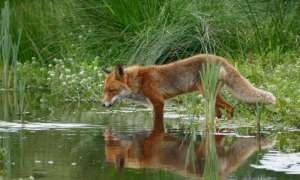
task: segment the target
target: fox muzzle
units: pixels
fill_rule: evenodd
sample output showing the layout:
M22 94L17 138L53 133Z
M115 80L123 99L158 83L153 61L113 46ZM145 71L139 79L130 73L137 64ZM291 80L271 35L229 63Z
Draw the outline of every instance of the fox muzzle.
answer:
M112 103L106 101L104 102L103 103L103 107L111 107L112 105Z
M113 96L115 97L111 98L110 102L109 100L105 100L105 97L103 101L103 106L106 107L111 107L116 100L119 99L119 96Z

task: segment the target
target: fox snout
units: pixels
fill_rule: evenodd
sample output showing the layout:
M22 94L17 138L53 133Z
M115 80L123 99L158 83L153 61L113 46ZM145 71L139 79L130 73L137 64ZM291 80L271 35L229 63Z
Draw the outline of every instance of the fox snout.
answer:
M112 103L110 102L105 101L105 103L104 101L102 105L104 106L102 107L111 107L112 105Z
M102 101L103 108L104 107L111 107L113 105L115 98L113 97L111 97L107 95L105 95Z
M116 99L115 97L111 98L107 98L107 96L105 96L102 102L103 107L111 107Z
M121 99L124 98L128 97L130 95L130 91L126 90L123 90L121 91L117 94L112 95L110 94L105 94L104 97L103 102L103 106L108 107L112 106L115 101L116 103L116 101Z
M119 96L117 95L113 96L113 97L105 95L103 101L103 106L106 107L111 107L115 101L119 99Z

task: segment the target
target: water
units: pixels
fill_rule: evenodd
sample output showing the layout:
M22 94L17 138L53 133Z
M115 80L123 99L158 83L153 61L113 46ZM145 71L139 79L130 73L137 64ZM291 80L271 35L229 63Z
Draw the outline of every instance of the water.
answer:
M0 165L0 179L121 179L181 179L200 178L203 173L205 154L204 156L203 138L201 130L196 132L196 141L193 149L189 152L190 139L186 129L191 122L203 122L203 118L189 116L181 109L168 106L166 111L166 133L161 135L151 134L151 108L142 106L118 107L111 109L106 109L97 104L88 103L84 104L70 103L59 105L49 100L42 94L28 95L25 100L25 113L17 113L18 105L12 96L2 94L0 104L0 139L1 151L5 152ZM263 133L260 138L255 137L256 133L255 125L236 120L229 124L225 122L220 125L220 132L227 128L233 129L235 131L219 133L215 135L217 151L220 169L220 175L225 179L300 179L300 131L296 129L279 132L268 126L262 126ZM192 156L194 161L186 161Z

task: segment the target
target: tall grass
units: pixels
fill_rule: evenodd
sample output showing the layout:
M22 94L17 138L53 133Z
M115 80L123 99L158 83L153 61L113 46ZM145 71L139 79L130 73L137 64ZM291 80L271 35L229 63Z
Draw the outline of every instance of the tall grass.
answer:
M227 56L246 56L250 53L259 53L263 55L273 51L278 51L283 52L297 49L296 37L299 32L299 22L296 17L300 14L300 6L298 2L292 1L287 2L278 0L272 1L216 1L212 0L206 1L202 0L198 1L179 0L157 1L137 1L133 0L125 1L114 0L106 1L102 5L101 1L89 0L91 4L98 4L99 6L91 10L87 15L94 20L94 25L99 28L95 33L95 39L90 39L90 43L102 49L102 56L111 62L110 56L117 61L122 61L129 64L136 63L147 64L164 63L195 54L201 52L215 53ZM86 7L90 7L87 2ZM98 38L99 42L95 42Z
M206 99L205 106L205 111L206 117L205 121L206 125L206 130L204 134L204 139L205 155L205 160L204 173L203 175L204 179L219 179L219 166L216 148L214 131L215 133L215 107L216 99L218 88L218 83L220 67L218 64L209 62L204 65L201 74L201 78L204 91L204 95Z
M220 65L212 62L208 62L204 64L202 69L200 72L200 76L204 92L205 102L205 127L203 133L203 137L202 145L205 149L205 159L203 177L205 179L219 179L219 166L218 157L216 149L215 136L215 107L216 99L218 88L218 81L219 77ZM196 135L199 130L199 124L191 124L189 131L191 137L190 140L187 152L185 164L186 168L190 165L195 171L196 164L195 166L196 160L195 149Z
M206 112L206 123L207 121L206 127L210 130L214 130L214 126L215 126L214 122L215 118L215 105L218 88L219 84L219 77L220 65L213 62L207 62L203 67L201 72L200 75L204 91L204 96L206 100L205 106Z
M201 52L215 53L229 57L246 56L250 53L257 53L265 55L271 52L281 53L288 51L295 51L299 45L300 21L296 18L300 16L300 3L296 1L270 0L266 1L249 0L245 1L240 0L236 1L224 0L226 1L204 0L195 1L185 0L129 0L125 1L117 0L66 0L62 2L57 0L48 1L42 0L23 1L11 0L13 29L15 35L19 26L24 29L24 37L20 45L21 49L20 53L23 60L31 60L31 56L37 56L39 60L47 62L57 56L61 58L68 55L78 56L84 59L88 56L98 56L108 65L121 62L129 64L137 63L144 64L164 63L189 56ZM265 63L271 63L268 58Z
M135 63L146 64L161 64L201 51L201 49L207 51L212 52L213 46L206 50L208 44L213 44L206 39L209 29L208 24L205 19L200 16L197 8L200 3L187 1L180 1L176 0L166 1L159 1L152 3L156 1L137 1L133 7L132 2L134 1L124 1L120 4L118 0L113 0L109 1L105 1L107 5L102 7L102 13L96 17L102 21L97 32L98 37L106 35L105 37L108 41L109 50L117 53L116 58L120 61L131 64ZM134 12L136 7L144 11L142 12ZM113 48L117 48L120 49L116 52ZM98 42L103 44L103 40Z
M44 63L58 56L62 57L69 51L73 50L72 44L78 44L79 34L73 35L72 32L78 32L80 25L73 25L77 16L73 15L76 11L74 0L67 0L63 1L53 0L50 1L44 0L22 1L16 0L10 0L11 24L11 32L15 38L18 34L18 29L23 28L23 37L20 46L20 57L22 61L32 61L32 57ZM83 52L77 48L78 54ZM2 3L0 1L0 8Z
M18 52L20 41L21 35L20 30L18 36L17 43L14 43L13 40L10 30L10 13L9 4L7 0L4 7L1 11L1 19L0 23L1 27L0 38L0 61L2 69L2 88L5 90L9 89L13 87L16 87L17 76L16 69L18 57Z

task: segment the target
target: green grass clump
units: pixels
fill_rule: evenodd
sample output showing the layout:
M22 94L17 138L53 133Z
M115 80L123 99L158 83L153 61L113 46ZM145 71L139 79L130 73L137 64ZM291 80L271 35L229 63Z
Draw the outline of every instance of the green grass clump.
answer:
M219 84L219 77L220 65L213 63L207 62L200 73L201 81L203 86L204 92L204 96L206 99L205 105L206 115L206 121L212 124L207 124L207 126L210 130L214 130L215 110L215 105L218 88Z
M213 63L207 62L203 67L202 71L200 73L201 81L203 86L204 92L204 96L206 100L205 105L205 111L206 117L205 121L206 125L206 130L204 134L204 142L203 142L205 149L205 160L204 173L203 175L204 179L219 179L219 165L216 148L214 131L215 133L215 109L216 97L218 92L218 88L219 82L218 84L219 77L220 65Z

